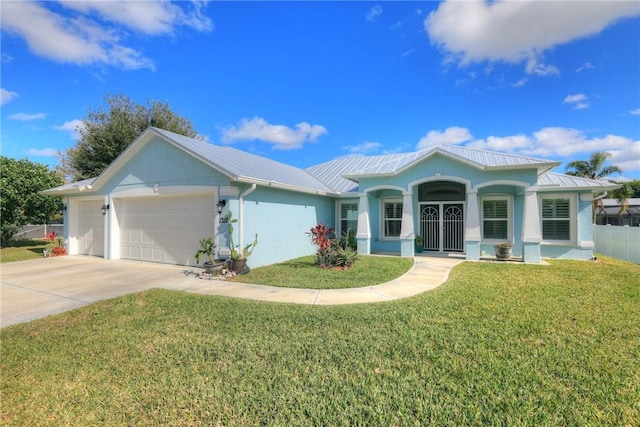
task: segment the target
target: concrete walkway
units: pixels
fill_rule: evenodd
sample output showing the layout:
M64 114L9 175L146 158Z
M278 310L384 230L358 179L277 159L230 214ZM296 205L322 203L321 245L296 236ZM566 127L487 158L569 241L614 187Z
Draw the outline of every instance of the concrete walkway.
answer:
M390 282L375 286L348 289L322 290L286 288L213 280L202 280L193 274L197 269L189 267L121 260L105 260L101 258L81 256L66 256L3 264L0 267L1 280L0 291L0 327L32 320L74 309L102 300L155 288L262 301L318 305L332 305L379 302L410 297L435 288L447 280L451 268L464 260L459 258L421 256L414 258L414 266L404 275Z
M169 286L163 286L163 288L205 294L272 302L291 303L315 305L335 305L380 302L410 297L438 287L447 280L450 270L465 259L458 258L418 256L414 258L414 266L404 275L392 281L379 285L359 288L337 289L325 289L321 290L311 289L286 288L224 281L195 279L185 290L183 283L175 287Z

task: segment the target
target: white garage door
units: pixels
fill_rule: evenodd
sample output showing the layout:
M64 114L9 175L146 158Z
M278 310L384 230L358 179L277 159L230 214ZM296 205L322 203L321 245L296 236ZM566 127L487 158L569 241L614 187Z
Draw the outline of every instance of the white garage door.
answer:
M126 259L139 260L182 265L196 265L194 254L198 248L200 239L214 235L214 222L216 215L216 208L213 194L208 196L154 197L135 199L122 199L118 205L117 213L120 229L120 257Z
M77 207L78 211L77 231L78 253L87 255L104 256L104 217L101 212L102 200L96 201L79 201Z

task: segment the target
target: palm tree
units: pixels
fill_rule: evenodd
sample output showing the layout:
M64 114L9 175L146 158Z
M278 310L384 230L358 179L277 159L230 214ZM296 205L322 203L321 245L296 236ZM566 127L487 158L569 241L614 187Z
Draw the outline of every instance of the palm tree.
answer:
M596 180L600 180L615 173L621 174L622 170L618 166L612 165L604 166L604 164L611 156L610 152L599 151L591 154L589 160L578 160L570 162L566 167L566 174ZM592 212L592 219L595 223L595 213L597 208L602 205L601 197L593 201Z

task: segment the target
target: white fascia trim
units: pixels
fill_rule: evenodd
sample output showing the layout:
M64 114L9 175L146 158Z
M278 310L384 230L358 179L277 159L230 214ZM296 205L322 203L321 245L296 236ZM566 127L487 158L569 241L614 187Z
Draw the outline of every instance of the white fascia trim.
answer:
M616 189L620 187L619 185L610 185L595 187L591 186L581 187L562 187L558 185L554 185L553 187L547 186L539 186L537 190L539 192L565 192L584 191L597 192L608 191Z
M337 194L324 191L305 188L292 185L284 184L274 181L269 181L252 178L248 177L238 176L231 179L236 182L260 185L266 187L274 188L303 193L310 194L326 196L332 196Z

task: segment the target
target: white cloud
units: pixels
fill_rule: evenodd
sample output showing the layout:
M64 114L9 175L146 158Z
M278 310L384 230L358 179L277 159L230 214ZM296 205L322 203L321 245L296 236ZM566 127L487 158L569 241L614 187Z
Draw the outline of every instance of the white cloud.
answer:
M319 136L327 133L327 131L322 125L311 125L305 122L302 122L295 125L295 129L282 125L272 125L262 118L258 117L250 119L243 118L237 126L233 125L223 129L223 133L221 139L223 143L229 144L238 141L244 141L259 140L273 144L274 149L284 150L297 149L302 147L305 142L315 142Z
M68 8L86 14L96 13L106 20L125 25L131 29L149 35L169 34L173 32L174 28L179 25L191 27L199 31L209 31L213 29L213 22L202 13L203 2L193 2L195 10L191 13L187 13L180 7L174 3L166 1L150 1L138 2L126 0L114 1L89 1L63 0L59 2Z
M434 130L430 131L423 137L419 141L416 148L418 150L432 147L443 144L452 144L457 145L470 140L474 138L473 137L467 128L457 127L449 127L442 132Z
M377 19L382 13L382 6L380 5L373 5L369 10L366 15L366 21L369 22L375 22Z
M23 113L16 113L11 115L10 114L7 118L11 120L26 121L39 120L43 119L48 115L45 113L37 113L33 114Z
M528 81L528 79L527 78L523 78L518 81L512 84L513 87L523 87Z
M537 63L544 51L580 38L598 33L621 18L635 16L640 13L636 2L628 1L613 2L555 1L492 1L475 0L471 1L445 1L425 19L424 25L432 44L436 45L447 55L445 62L457 62L464 66L473 62L494 61L503 61L511 63L527 62L528 72L540 75L556 74L558 70L554 67Z
M378 142L366 142L356 145L351 145L343 147L346 151L351 153L358 154L366 154L378 152L382 148L382 144Z
M123 25L134 31L150 35L171 34L176 26L185 25L200 31L209 31L212 27L211 22L201 13L202 5L196 2L195 12L187 13L174 3L159 1L131 2L121 1L97 2L62 2L72 12L64 15L47 8L48 3L14 1L1 3L1 24L2 30L24 39L30 50L35 54L55 61L80 65L105 64L127 70L144 68L155 69L154 62L135 49L124 44L123 40L128 35L122 30Z
M526 62L525 72L528 74L534 74L540 76L560 75L560 73L558 68L554 66L539 63L537 58L531 58Z
M34 148L26 150L28 155L29 155L41 157L57 157L58 155L58 151L54 149L50 148L40 149L32 149Z
M80 131L85 128L84 121L77 119L73 119L75 120L68 121L58 126L54 126L54 129L64 131L70 132L73 139L78 139L80 136Z
M619 149L608 150L612 155L609 162L619 167L624 173L640 170L640 139L624 146Z
M587 62L580 67L576 69L576 73L577 71L578 73L588 69L592 69L596 67L589 62Z
M491 150L537 157L544 157L548 158L572 156L579 153L590 153L596 151L609 151L613 153L619 150L627 150L638 142L625 137L613 135L596 138L590 138L583 132L577 129L558 127L547 127L535 132L531 136L522 134L504 137L490 136L485 139L476 140L464 145L471 148ZM634 169L638 169L639 165Z
M4 105L10 102L20 95L17 92L9 91L3 88L0 88L0 105Z
M588 97L583 94L575 94L566 96L563 102L567 104L571 104L573 109L577 109L577 110L589 108L590 105L588 101Z
M635 115L640 115L640 108L636 109L632 110L631 109L630 114Z

